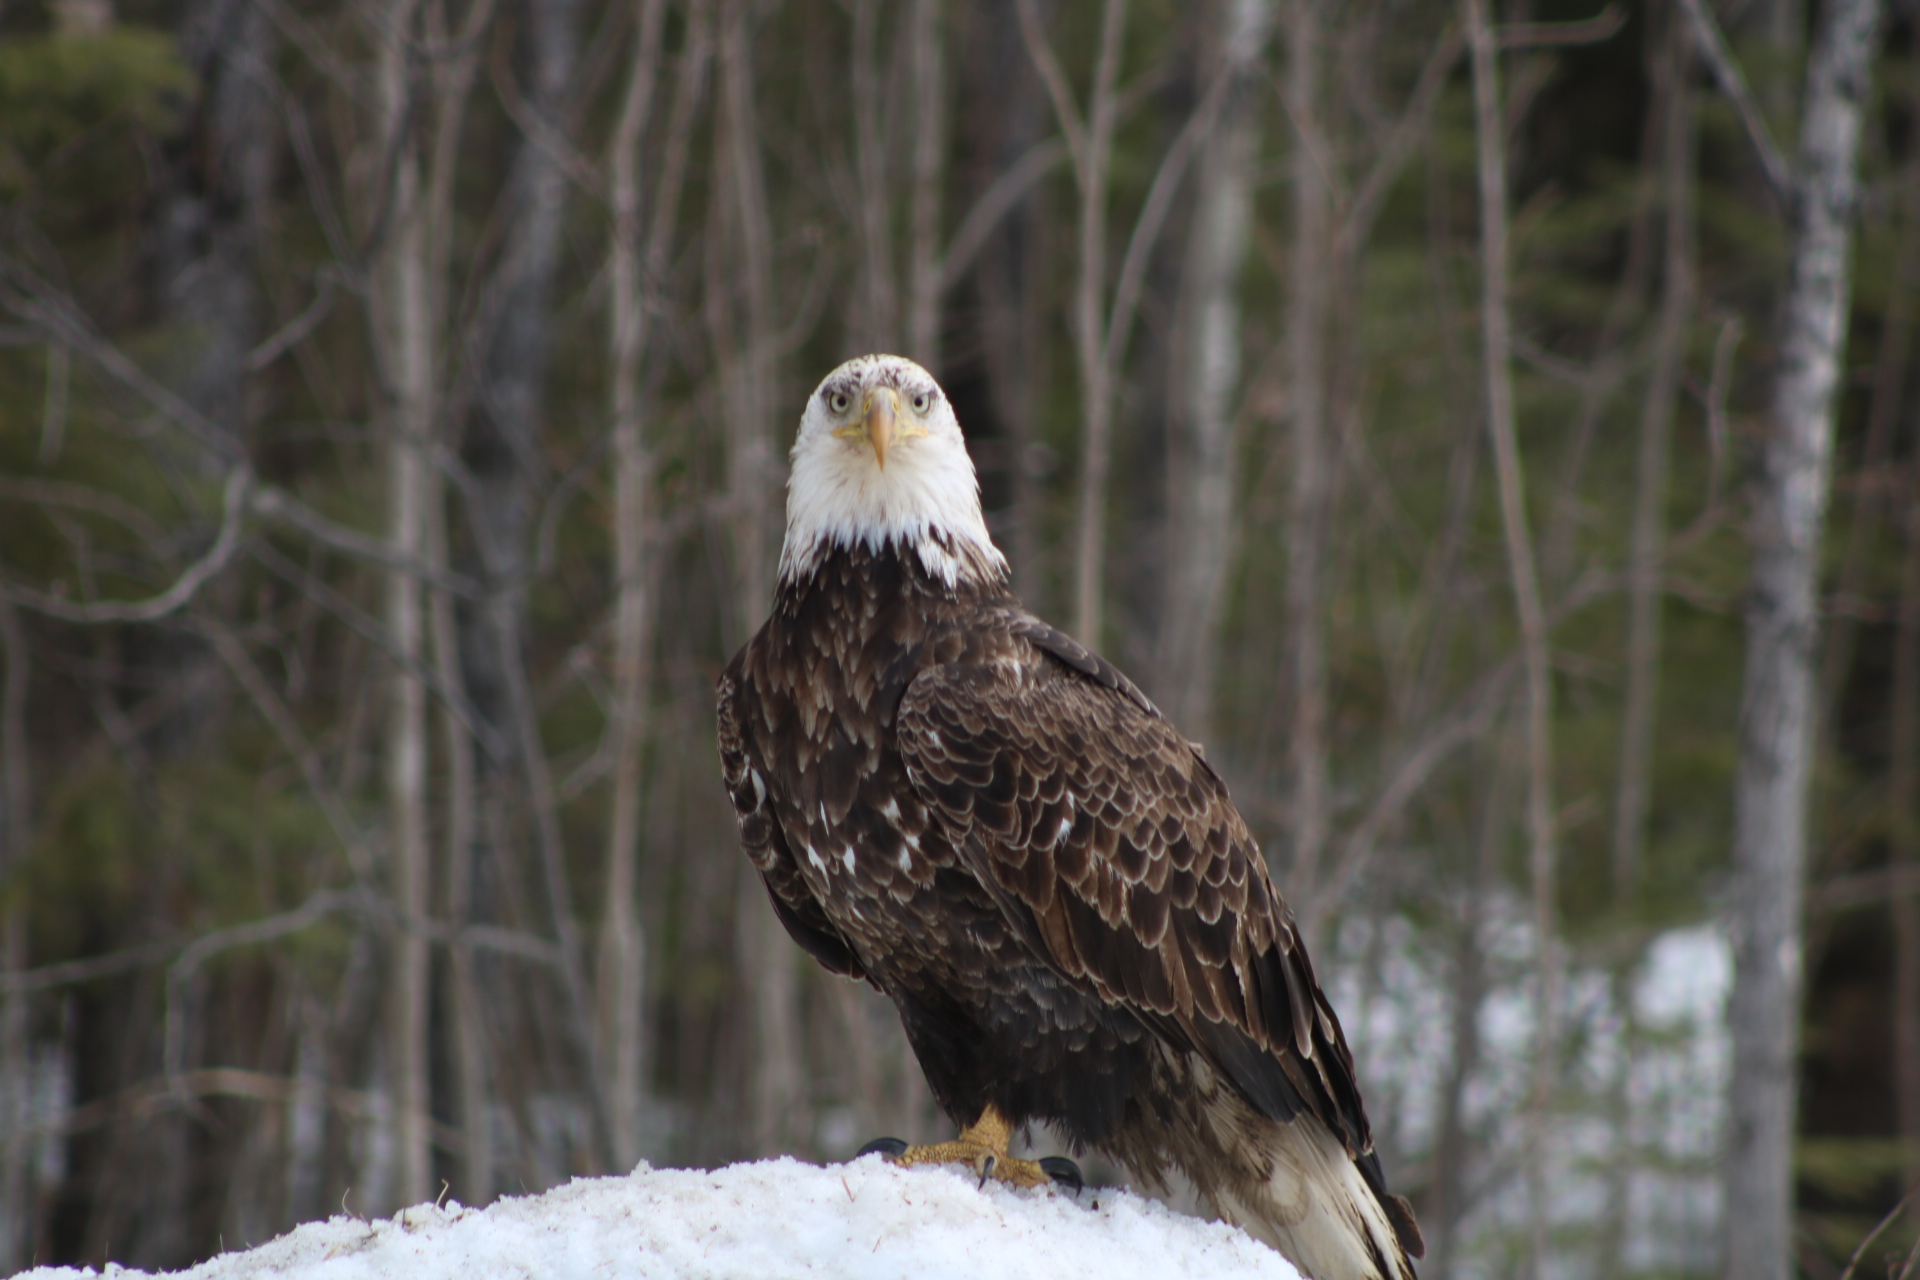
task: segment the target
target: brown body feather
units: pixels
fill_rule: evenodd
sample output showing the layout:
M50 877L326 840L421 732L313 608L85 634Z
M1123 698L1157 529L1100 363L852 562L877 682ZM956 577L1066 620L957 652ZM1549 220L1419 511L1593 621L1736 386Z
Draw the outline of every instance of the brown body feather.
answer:
M719 726L725 775L747 850L792 936L831 971L866 979L894 1000L937 1101L962 1126L992 1103L1016 1123L1053 1120L1077 1143L1109 1153L1150 1185L1179 1168L1221 1212L1264 1236L1320 1279L1409 1276L1420 1238L1403 1201L1386 1193L1345 1041L1256 846L1216 772L1125 677L1099 657L1026 612L990 568L948 585L889 547L836 549L779 590L771 619L731 663L719 686Z

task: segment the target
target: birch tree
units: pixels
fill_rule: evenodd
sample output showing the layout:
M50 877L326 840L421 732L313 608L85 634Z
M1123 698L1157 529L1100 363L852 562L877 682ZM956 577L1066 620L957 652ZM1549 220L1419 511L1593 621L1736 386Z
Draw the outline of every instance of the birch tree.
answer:
M1792 1163L1797 1047L1803 975L1801 950L1807 829L1806 810L1814 711L1812 682L1817 633L1816 588L1832 446L1834 403L1847 325L1852 212L1857 188L1857 156L1879 0L1835 0L1822 8L1804 86L1798 160L1790 180L1792 243L1778 367L1753 487L1748 533L1752 559L1745 609L1746 659L1741 708L1729 922L1735 974L1727 1013L1732 1042L1725 1165L1726 1274L1757 1280L1785 1280L1793 1271Z

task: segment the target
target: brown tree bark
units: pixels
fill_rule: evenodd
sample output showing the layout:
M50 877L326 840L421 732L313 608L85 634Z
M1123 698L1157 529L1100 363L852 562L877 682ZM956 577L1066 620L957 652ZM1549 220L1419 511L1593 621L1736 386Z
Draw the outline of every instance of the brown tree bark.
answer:
M885 142L883 91L879 49L880 0L852 0L852 46L848 63L854 126L856 182L852 198L854 219L858 232L860 302L853 325L854 346L861 351L893 351L899 340L899 307L895 273L891 168Z
M1724 1183L1726 1274L1746 1280L1786 1280L1793 1268L1792 1162L1797 1034L1800 1016L1807 793L1814 712L1812 681L1817 631L1816 586L1832 449L1834 401L1847 322L1851 230L1861 118L1880 6L1876 0L1836 0L1823 8L1807 73L1795 180L1791 264L1773 402L1759 456L1748 535L1752 551L1748 597L1729 923L1735 974L1727 1013L1732 1041Z
M646 674L653 624L653 569L648 552L650 464L640 394L651 287L643 282L643 262L651 279L663 266L665 244L642 246L640 161L659 68L666 0L647 0L641 9L627 88L607 159L613 219L609 257L610 382L615 484L615 604L611 733L614 743L612 794L596 989L598 1003L597 1042L608 1084L615 1169L629 1170L639 1158L638 1112L644 1093L644 967L646 946L635 905L643 793L642 758L646 737ZM671 227L686 148L684 136L669 139L669 181L656 183L656 228ZM683 60L682 77L700 72Z
M1107 488L1111 463L1112 371L1107 355L1109 325L1106 305L1107 213L1109 170L1118 110L1115 93L1127 9L1126 0L1104 0L1097 55L1086 115L1083 121L1063 71L1046 40L1033 0L1020 0L1020 23L1031 55L1047 87L1070 152L1080 198L1076 250L1076 277L1072 308L1072 328L1081 387L1081 458L1076 493L1072 572L1074 635L1089 647L1100 648L1103 612Z
M905 331L908 355L937 374L941 364L940 319L943 292L940 248L943 163L948 133L942 0L913 0L908 20L908 59L912 72L914 106L909 207L908 279L909 291Z
M1294 223L1289 268L1286 332L1287 392L1293 469L1287 525L1286 657L1292 706L1289 739L1291 859L1287 895L1309 920L1317 918L1319 862L1329 833L1325 603L1326 534L1335 465L1328 424L1327 365L1332 227L1327 144L1321 124L1319 77L1322 36L1316 0L1291 0L1288 22L1287 114L1296 133L1291 168Z
M1693 209L1694 129L1687 77L1691 45L1684 19L1676 12L1669 15L1665 50L1657 72L1664 116L1661 141L1664 242L1663 293L1653 335L1654 365L1643 402L1629 557L1629 617L1626 661L1627 685L1619 751L1612 851L1613 889L1617 901L1630 903L1638 885L1648 809L1658 694L1663 562L1665 551L1668 462L1673 414L1684 360L1686 331L1693 295Z
M1242 361L1240 287L1252 226L1252 170L1259 150L1262 128L1260 64L1273 26L1275 0L1230 0L1215 6L1215 48L1209 73L1231 77L1225 103L1201 154L1187 248L1185 313L1189 316L1188 341L1180 365L1180 407L1170 452L1171 493L1166 607L1160 626L1160 650L1155 665L1161 673L1163 711L1185 734L1205 743L1211 736L1211 707L1217 677L1219 630L1225 607L1228 572L1234 551L1236 413Z
M453 243L453 188L465 113L478 63L480 34L492 19L495 0L471 0L453 42L456 53L437 63L432 81L432 147L425 205L428 305L436 363L446 327L449 262ZM469 1205L485 1205L495 1191L491 1046L476 956L463 941L450 949L447 972L452 1071L465 1147L460 1167L461 1197ZM477 820L480 762L470 727L444 694L441 700L446 780L442 902L448 921L463 927L474 917L474 852L482 834ZM434 666L445 689L470 699L467 664L463 661L461 623L453 598L444 590L435 590L427 600L427 622L432 641ZM437 467L427 474L423 564L442 573L451 560L447 513ZM431 16L436 28L445 18L438 9Z
M1904 528L1905 554L1895 633L1892 728L1888 786L1888 803L1895 869L1920 875L1920 420L1917 416L1907 464ZM1895 964L1893 988L1894 1075L1899 1133L1904 1145L1905 1183L1920 1183L1920 893L1896 893L1891 902L1895 931Z
M421 158L412 125L418 89L409 70L419 0L398 0L375 26L380 145L394 155L384 219L387 231L376 258L372 318L386 396L387 542L395 555L415 562L425 559L428 508L436 489L428 460L435 419L434 334ZM398 1167L396 1193L401 1205L431 1198L431 1154L428 1138L428 940L417 933L399 932L392 938L393 970L387 1013L387 1055ZM390 893L397 911L420 918L428 913L426 692L418 678L402 667L392 674L384 748ZM420 583L413 573L397 568L387 573L384 619L400 657L415 667L422 659L424 620Z
M1508 302L1507 183L1503 120L1497 75L1497 41L1485 0L1465 0L1465 19L1474 83L1481 226L1481 315L1487 406L1511 588L1514 597L1525 676L1525 735L1527 770L1527 822L1533 925L1538 958L1534 980L1532 1085L1527 1120L1526 1160L1530 1225L1529 1272L1536 1280L1547 1272L1547 1132L1555 1074L1556 1025L1559 991L1556 934L1557 863L1552 785L1551 693L1547 626L1540 596L1515 425L1510 358L1511 341Z
M777 472L771 437L774 406L781 403L774 377L772 235L759 144L753 70L754 8L747 0L728 0L718 10L716 151L717 215L708 232L706 302L726 435L727 492L734 558L729 646L750 637L771 604L773 557L772 527L768 514ZM758 877L740 861L735 924L736 979L744 985L748 1049L744 1126L750 1149L761 1155L800 1149L812 1127L802 1080L804 1057L799 1008L799 953L774 915Z
M32 1120L32 1055L29 995L11 989L0 997L0 1127L12 1140L0 1140L0 1269L10 1273L25 1269L31 1261L38 1227L31 1167L32 1145L19 1139ZM26 716L28 689L28 654L25 634L12 603L0 599L0 661L5 662L4 682L0 684L0 883L17 870L26 855L30 829L30 789ZM0 912L0 972L10 976L28 967L26 911L15 896Z

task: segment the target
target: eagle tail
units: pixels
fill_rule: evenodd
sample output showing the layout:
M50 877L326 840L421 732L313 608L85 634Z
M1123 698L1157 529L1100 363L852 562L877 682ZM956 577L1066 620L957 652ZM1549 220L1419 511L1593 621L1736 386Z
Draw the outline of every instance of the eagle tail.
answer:
M1325 1125L1311 1114L1298 1114L1289 1122L1266 1121L1248 1139L1261 1147L1259 1166L1272 1166L1266 1181L1242 1185L1237 1192L1217 1196L1220 1212L1238 1226L1273 1246L1313 1280L1416 1280L1411 1258L1424 1251L1408 1202L1386 1192L1371 1152L1357 1160Z

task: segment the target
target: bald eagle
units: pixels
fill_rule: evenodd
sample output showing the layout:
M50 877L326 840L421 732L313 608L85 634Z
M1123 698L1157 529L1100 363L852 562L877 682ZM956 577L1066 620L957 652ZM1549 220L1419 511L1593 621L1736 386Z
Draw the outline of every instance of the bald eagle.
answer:
M1117 668L1022 607L982 517L977 479L951 406L930 374L906 358L868 355L835 368L808 399L791 456L785 535L771 617L728 666L717 688L723 774L746 850L791 937L831 972L869 981L894 1002L936 1102L962 1131L957 1141L894 1150L902 1163L959 1162L1016 1185L1040 1185L1058 1168L1009 1156L1009 1137L1031 1121L1051 1121L1077 1149L1104 1152L1150 1188L1180 1171L1219 1214L1265 1240L1316 1280L1410 1280L1422 1243L1406 1200L1387 1193L1343 1033L1245 823L1206 759Z

